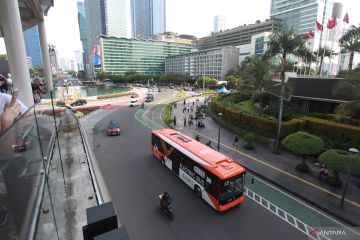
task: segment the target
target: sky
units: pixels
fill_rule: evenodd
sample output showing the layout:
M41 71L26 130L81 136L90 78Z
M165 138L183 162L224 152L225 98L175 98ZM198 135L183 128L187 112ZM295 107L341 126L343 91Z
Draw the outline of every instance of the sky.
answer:
M175 0L166 0L166 6L167 10L166 15L166 30L176 32L180 34L188 34L193 35L199 38L210 34L213 29L214 16L221 15L226 17L226 26L228 29L236 27L240 25L253 23L257 20L263 21L270 17L270 8L271 0ZM69 59L75 59L75 50L81 48L77 18L77 0L54 0L54 7L50 8L48 15L45 19L46 25L48 43L54 44L57 48L60 56ZM360 15L358 12L360 8L360 0L334 0L344 4L344 12L348 12L350 20L350 24L360 24ZM5 53L5 48L0 41L0 53Z

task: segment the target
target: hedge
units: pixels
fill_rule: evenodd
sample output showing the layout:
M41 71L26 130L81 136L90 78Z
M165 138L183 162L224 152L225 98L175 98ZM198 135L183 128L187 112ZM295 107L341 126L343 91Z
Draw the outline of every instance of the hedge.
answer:
M349 142L351 141L356 143L360 143L360 127L353 126L345 124L327 120L310 117L300 117L305 123L304 127L306 131L317 135L319 136L323 136L343 142Z
M114 98L118 97L127 96L134 94L134 92L123 92L121 93L112 94L104 95L97 96L97 99L101 99Z
M211 107L212 111L218 113L220 112L224 114L224 118L232 123L232 124L245 127L251 129L256 132L262 135L269 137L274 137L276 132L277 126L277 120L269 119L262 117L245 114L241 112L221 106L216 102L212 102ZM289 121L283 122L282 123L281 137L284 137L299 130L301 125L303 121L300 119L293 119Z

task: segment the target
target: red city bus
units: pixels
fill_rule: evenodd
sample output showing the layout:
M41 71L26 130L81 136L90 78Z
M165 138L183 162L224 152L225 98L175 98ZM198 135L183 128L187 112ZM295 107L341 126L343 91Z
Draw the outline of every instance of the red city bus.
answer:
M158 159L192 189L194 190L195 194L203 199L216 210L221 212L229 209L241 203L244 199L244 185L246 170L239 164L228 157L197 141L177 131L170 129L161 129L152 131L152 151Z

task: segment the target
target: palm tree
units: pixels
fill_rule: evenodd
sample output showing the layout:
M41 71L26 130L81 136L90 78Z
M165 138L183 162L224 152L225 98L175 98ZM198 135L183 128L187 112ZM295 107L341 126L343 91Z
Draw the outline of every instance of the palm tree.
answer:
M357 27L353 25L351 27L347 33L343 36L342 37L340 40L341 41L347 41L352 38L355 38L360 36L360 23L358 27Z
M360 33L359 36L355 37L347 38L349 39L345 41L345 40L340 39L342 50L345 50L346 52L350 52L350 57L349 62L348 69L351 73L353 63L354 53L356 52L360 53Z
M331 54L332 54L330 49L328 47L324 46L325 47L320 47L319 51L318 56L320 59L318 72L320 75L323 63L324 57L329 57L330 59ZM314 54L317 54L315 51Z
M280 90L279 107L278 120L276 136L274 145L273 152L277 152L279 144L281 129L282 118L283 112L283 106L285 87L285 78L286 60L289 55L293 55L298 57L302 57L304 53L304 49L306 49L305 44L305 38L301 35L295 35L292 29L288 31L284 32L276 32L272 33L269 37L268 49L265 54L266 57L270 57L279 56L281 69L280 74L281 86Z
M349 79L345 80L341 80L334 86L333 91L332 91L334 95L343 95L349 97L353 99L359 99L360 97L360 84L359 80L355 79ZM347 116L353 113L360 112L360 100L354 100L356 101L351 101L344 103L341 104L336 107L335 111L337 119L339 119L345 116Z
M272 85L273 85L271 79L269 75L269 69L270 65L267 60L259 56L254 55L246 58L242 63L240 69L240 74L245 81L239 87L240 90L251 93L252 95L251 101L254 102L259 96L260 107L261 109L261 95L266 90L264 89Z

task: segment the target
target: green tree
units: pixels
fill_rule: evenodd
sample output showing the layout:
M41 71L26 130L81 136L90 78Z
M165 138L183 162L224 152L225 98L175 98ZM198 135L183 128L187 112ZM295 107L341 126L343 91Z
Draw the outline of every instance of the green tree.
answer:
M323 63L324 57L329 57L330 59L331 54L331 50L325 46L326 47L322 47L319 49L318 58L320 58L319 65L318 74L322 73L321 72L322 67ZM313 53L316 54L318 53Z
M267 59L254 55L246 58L242 63L240 69L240 75L243 77L244 81L239 87L239 90L245 93L248 93L252 95L251 99L253 103L258 98L259 99L260 109L262 106L261 95L264 93L265 89L273 85L272 81L269 74L269 69L270 65Z
M285 87L285 80L286 60L289 55L293 55L299 57L304 56L305 40L303 36L299 35L294 35L292 28L288 31L284 32L274 32L269 36L268 49L265 54L266 57L271 57L278 56L280 59L280 78L281 82L279 102L279 109L277 129L275 142L273 151L277 153L279 144L280 138L283 107Z
M331 149L321 154L318 158L319 162L320 162L324 164L329 168L333 170L336 179L339 179L339 172L345 173L348 171L351 154L347 151L336 149ZM353 174L360 175L360 158L358 157L353 161L352 172Z
M300 131L289 135L285 138L283 139L282 143L284 147L293 152L297 154L302 155L303 165L306 166L305 160L306 156L314 156L319 154L324 150L325 146L324 141L320 138L314 135L308 133L306 132Z
M243 82L243 81L242 77L241 77L237 75L229 75L227 76L226 77L226 81L228 82L227 84L228 88L233 89L237 89Z
M79 70L77 74L77 77L82 80L86 80L86 75L85 71L81 70Z
M360 23L359 26L352 25L345 35L343 36L342 36L341 40L343 41L347 41L351 39L351 38L355 38L360 36Z
M348 67L348 69L351 73L352 69L354 56L355 52L358 53L360 53L360 33L359 36L350 38L347 40L340 39L340 43L343 51L350 52L350 57Z
M206 89L207 88L212 85L216 85L218 82L218 80L217 79L206 76L202 76L198 78L195 84L196 87L199 88L203 88L203 85Z

